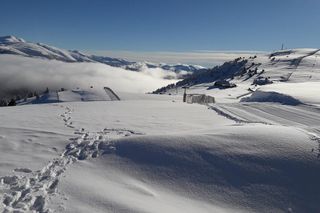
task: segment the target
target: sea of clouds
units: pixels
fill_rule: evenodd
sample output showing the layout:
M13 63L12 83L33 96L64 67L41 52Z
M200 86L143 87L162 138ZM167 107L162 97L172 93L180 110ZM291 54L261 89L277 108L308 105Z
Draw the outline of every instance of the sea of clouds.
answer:
M44 90L47 87L53 90L57 90L61 88L71 89L74 88L89 88L90 86L99 87L107 86L116 91L138 93L143 93L152 91L158 88L177 81L178 80L172 80L164 79L168 74L174 77L175 73L159 69L145 69L140 72L129 71L121 68L117 68L98 63L68 63L52 60L37 59L11 55L0 55L0 95L9 91L23 89L38 91Z

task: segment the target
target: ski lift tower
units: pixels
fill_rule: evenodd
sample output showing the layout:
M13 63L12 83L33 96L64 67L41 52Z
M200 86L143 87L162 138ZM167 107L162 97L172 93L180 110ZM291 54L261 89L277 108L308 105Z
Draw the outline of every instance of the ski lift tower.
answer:
M186 102L186 97L187 95L186 90L190 87L185 86L181 87L184 89L183 100L183 102Z

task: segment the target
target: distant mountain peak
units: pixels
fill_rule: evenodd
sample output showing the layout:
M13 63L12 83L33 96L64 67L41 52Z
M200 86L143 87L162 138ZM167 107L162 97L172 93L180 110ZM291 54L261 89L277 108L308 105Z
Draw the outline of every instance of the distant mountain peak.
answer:
M23 39L10 35L6 36L0 37L0 54L10 54L34 58L40 58L52 60L57 60L65 62L96 62L105 64L110 66L123 68L124 69L134 71L141 71L145 68L160 68L164 70L174 72L177 74L177 78L183 78L187 75L196 72L205 70L206 68L199 66L195 65L179 64L174 65L162 64L157 64L146 62L133 62L122 59L103 56L88 55L77 50L66 50L51 46L42 43L38 43L28 42Z
M26 42L24 39L18 38L14 36L10 35L6 35L8 36L4 36L0 37L0 44L9 44L13 43Z

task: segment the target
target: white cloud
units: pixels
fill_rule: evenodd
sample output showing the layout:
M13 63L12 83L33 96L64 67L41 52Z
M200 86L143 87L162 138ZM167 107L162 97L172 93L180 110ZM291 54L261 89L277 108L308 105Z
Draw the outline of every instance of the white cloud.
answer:
M156 69L154 70L145 70L141 72L128 71L120 68L117 68L98 63L66 63L53 60L35 59L11 55L0 55L0 92L22 88L34 90L42 90L48 87L51 89L58 89L62 87L71 89L76 87L87 88L91 86L100 87L108 86L116 91L144 93L145 92L149 92L166 85L174 82L177 80L166 80L162 78L164 75L164 71Z
M249 57L256 54L266 54L266 52L256 51L210 51L204 50L188 52L145 52L123 51L111 51L105 50L107 51L83 51L89 54L93 54L112 57L123 58L128 60L140 62L143 61L147 61L155 63L162 63L175 64L180 63L201 65L207 67L212 67L234 59L238 57Z

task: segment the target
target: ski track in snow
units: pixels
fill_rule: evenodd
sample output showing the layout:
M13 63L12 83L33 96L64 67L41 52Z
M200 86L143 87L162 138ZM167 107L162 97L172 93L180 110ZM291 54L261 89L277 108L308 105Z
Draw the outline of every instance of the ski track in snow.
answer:
M320 119L319 115L320 109L314 106L310 106L306 105L298 107L287 106L283 105L253 104L244 104L238 103L236 104L222 104L208 105L209 109L214 110L218 114L236 122L240 124L259 124L257 123L268 125L278 125L295 127L297 129L309 135L310 139L317 142L318 146L316 149L312 149L311 151L316 153L318 158L320 159Z
M46 206L51 196L57 194L57 187L59 183L59 178L66 170L68 166L78 161L97 157L103 154L113 153L115 150L112 140L117 138L126 137L133 135L140 135L143 133L138 133L131 130L106 128L98 132L87 132L82 128L74 132L76 137L68 139L71 141L66 147L64 151L59 157L54 159L39 171L33 172L29 169L25 168L17 168L13 171L25 174L23 175L15 175L0 177L0 190L4 192L2 196L0 195L2 202L3 213L12 212L35 212L44 213L51 212L53 211ZM71 120L72 119L71 114L74 111L68 107L60 106L66 110L61 116L66 127L75 128Z
M234 114L230 112L226 109L220 106L209 106L209 109L213 110L218 114L224 117L234 121L237 123L245 123L243 124L257 123L269 125L271 125L273 124L265 122L259 121L251 121L245 118L235 115Z

